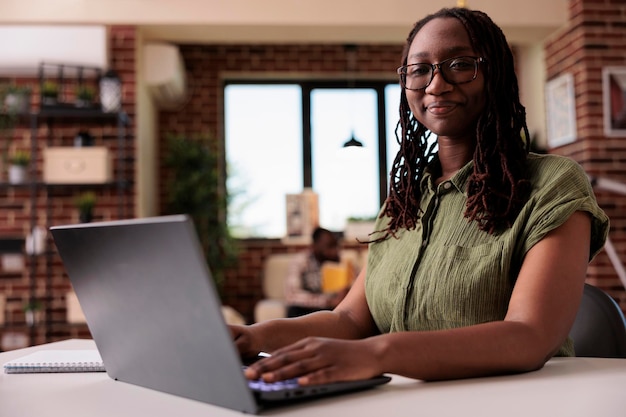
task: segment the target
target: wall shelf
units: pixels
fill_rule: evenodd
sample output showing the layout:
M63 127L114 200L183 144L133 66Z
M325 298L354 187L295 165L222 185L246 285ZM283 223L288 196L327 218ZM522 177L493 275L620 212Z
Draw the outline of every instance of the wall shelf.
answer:
M13 196L11 204L3 204L0 208L24 213L27 226L19 226L17 230L32 230L37 226L47 229L57 224L78 222L78 213L73 203L76 196L86 191L92 191L97 195L96 220L122 219L132 216L134 177L133 137L126 131L131 121L126 113L106 113L97 109L45 108L20 116L15 124L25 133L30 132L29 149L31 156L28 182L18 184L8 183L4 177L0 181L0 193ZM21 333L27 335L31 345L53 341L60 338L88 336L88 327L84 324L68 323L64 315L66 294L71 288L49 232L43 252L36 254L24 254L25 263L23 271L0 274L0 278L15 281L15 285L26 287L27 292L7 300L5 324L0 327L0 335L6 333ZM79 183L47 183L43 181L43 148L49 146L74 146L74 136L83 129L93 133L94 145L107 147L113 156L113 177L109 182L91 184ZM34 326L27 326L20 305L28 299L42 301L43 312L41 321ZM59 214L58 207L63 207L63 213Z

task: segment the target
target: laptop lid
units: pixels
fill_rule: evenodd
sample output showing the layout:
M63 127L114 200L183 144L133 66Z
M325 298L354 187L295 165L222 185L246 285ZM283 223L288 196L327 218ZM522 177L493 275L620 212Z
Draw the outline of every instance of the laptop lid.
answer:
M221 306L192 223L187 216L175 216L51 227L51 233L87 320L88 326L110 377L114 379L248 413L257 413L258 406L242 373L240 360L221 312Z
M139 219L59 226L50 229L56 245L86 318L91 333L101 355L108 375L114 379L228 408L248 413L256 413L264 406L336 393L358 390L386 383L391 378L384 376L363 380L304 387L291 386L279 391L272 387L256 386L244 377L240 358L222 314L221 303L191 220L187 215L177 215Z

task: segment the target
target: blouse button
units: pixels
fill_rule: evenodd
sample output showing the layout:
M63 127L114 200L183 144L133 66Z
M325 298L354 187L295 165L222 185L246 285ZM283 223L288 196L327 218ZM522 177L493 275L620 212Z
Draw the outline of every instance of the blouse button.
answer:
M452 186L451 182L447 181L443 184L443 188L446 190L449 190Z

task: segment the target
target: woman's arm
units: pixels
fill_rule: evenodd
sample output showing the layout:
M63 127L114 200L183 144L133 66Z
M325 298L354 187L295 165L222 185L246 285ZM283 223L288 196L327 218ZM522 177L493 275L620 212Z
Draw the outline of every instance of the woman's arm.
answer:
M378 333L366 302L364 281L366 272L364 268L359 275L347 295L333 311L321 311L297 318L281 319L276 319L247 326L231 326L231 330L239 351L245 356L254 356L260 351L272 352L279 348L290 344L309 336L313 336L343 339L361 339Z
M257 363L248 372L248 377L254 378L261 375L268 380L279 380L299 376L301 382L311 384L373 376L382 373L392 373L425 380L449 379L528 371L540 368L558 349L565 340L574 321L582 294L588 261L591 222L588 213L576 212L561 226L548 234L527 253L517 280L505 320L443 331L421 332L401 332L371 337L358 341L342 341L314 338L305 339L275 352L273 356ZM342 304L337 309L349 316ZM355 337L367 332L354 332Z
M397 338L400 334L390 335L384 342L388 355L384 356L383 367L390 368L388 372L399 371L402 365L390 358L410 355L415 346L419 346L417 366L403 373L423 379L441 379L533 370L540 368L558 349L567 337L580 303L588 264L591 221L587 213L576 212L561 226L550 233L528 251L517 279L504 322L495 322L447 331L413 334L414 340Z

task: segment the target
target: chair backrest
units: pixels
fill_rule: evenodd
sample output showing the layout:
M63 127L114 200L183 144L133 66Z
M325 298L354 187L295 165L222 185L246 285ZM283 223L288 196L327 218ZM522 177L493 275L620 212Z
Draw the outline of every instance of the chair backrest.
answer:
M573 340L577 357L587 357L626 358L626 322L623 312L615 300L602 290L589 284L585 284L582 300L573 326L570 332L570 336Z
M262 287L264 297L268 299L281 300L285 300L285 280L288 274L289 268L295 256L299 256L299 253L282 253L269 255L264 262L262 276ZM356 250L346 249L342 249L340 253L341 260L351 262L357 273L363 265L365 259L363 253Z
M265 297L271 299L284 300L285 296L284 289L284 283L288 273L294 254L282 253L284 254L274 254L269 256L264 263L262 282L263 293Z

